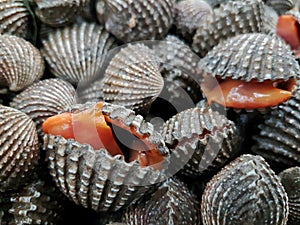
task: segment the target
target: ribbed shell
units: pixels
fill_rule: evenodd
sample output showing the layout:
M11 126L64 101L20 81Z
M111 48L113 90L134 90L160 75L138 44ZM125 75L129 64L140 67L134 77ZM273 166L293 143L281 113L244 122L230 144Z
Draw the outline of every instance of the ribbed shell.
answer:
M70 23L74 21L76 17L81 11L83 7L87 4L88 0L32 0L35 4L35 14L43 23L56 27L63 26Z
M0 144L1 148L0 155L0 191L5 191L9 189L14 189L23 184L24 179L25 181L25 173L33 168L38 162L39 157L38 140L37 133L34 122L25 114L18 110L8 107L0 106Z
M294 8L295 6L295 0L264 0L266 5L270 6L280 15L284 14L288 11Z
M242 155L226 166L211 179L207 184L204 192L202 196L201 211L203 225L209 225L213 224L222 225L250 224L269 225L286 225L288 214L288 202L287 195L279 179L262 157L251 155Z
M81 144L71 139L67 140L58 136L44 135L44 149L46 149L46 156L50 173L57 185L63 193L76 203L84 207L92 209L96 211L115 211L129 204L133 203L146 193L150 191L165 178L164 170L155 170L151 167L140 167L139 163L135 161L128 163L119 155L112 157L104 148L96 151L89 145ZM145 136L147 141L154 144L163 154L167 154L168 150L160 135L154 130L152 125L144 121L140 115L135 115L133 111L127 109L121 106L104 103L102 110L103 114L120 123L130 127L133 131ZM82 106L79 105L77 109L84 109L89 108L95 104L88 103ZM164 162L167 167L168 160Z
M140 111L147 109L150 105L160 93L164 85L164 81L159 71L159 60L155 55L154 51L149 48L145 45L141 43L137 43L135 44L130 44L122 49L114 55L107 68L104 75L103 95L105 101L124 106L131 109Z
M111 33L119 39L126 43L140 40L161 39L167 34L173 22L174 12L174 0L153 0L149 1L139 0L98 0L96 7L99 21L105 25L106 30Z
M12 91L19 91L25 88L30 85L35 81L40 79L44 72L44 62L39 50L35 47L29 42L23 39L16 36L8 35L0 35L0 86L8 87Z
M87 23L83 22L83 23L65 27L58 29L52 33L50 33L47 40L43 40L43 47L41 51L47 62L50 68L50 70L56 77L64 79L74 84L89 81L98 74L101 68L103 60L109 50L115 46L115 40L102 26L95 23Z
M191 175L200 175L205 172L215 170L222 166L237 153L239 146L239 140L235 124L224 116L210 109L200 108L192 108L181 112L166 121L161 130L161 133L166 143L170 146L171 156L171 165L170 170L180 170L181 173Z
M18 36L24 38L26 38L28 34L29 30L29 22L30 16L29 12L25 6L23 0L1 0L0 5L0 34L9 34Z
M175 178L170 178L161 185L154 193L138 202L134 205L128 208L125 212L123 216L123 220L125 224L130 225L148 225L152 224L161 225L169 224L178 225L196 225L200 224L200 204L197 200L195 195L191 193L185 184Z
M298 89L290 99L284 103L279 105L278 106L277 110L273 110L267 114L266 114L264 122L258 126L260 130L258 134L253 137L256 143L252 148L253 152L273 161L280 162L288 165L295 166L300 166L300 114L299 110L300 106L300 90Z
M293 167L282 171L279 175L279 177L283 186L284 186L286 193L287 191L288 199L289 210L288 221L288 225L295 225L300 224L300 167Z
M72 105L75 104L75 98L76 92L73 86L69 83L63 80L54 78L52 79L48 79L42 80L32 85L19 94L10 102L10 106L19 110L27 114L35 123L39 134L41 134L41 126L45 119L67 109L71 108Z
M193 38L192 49L198 54L202 57L206 55L214 46L227 39L235 36L241 34L256 32L260 32L262 29L262 19L264 14L263 7L263 3L259 0L247 0L243 1L234 1L223 4L218 8L214 8L214 20L210 23L204 23L199 26Z
M93 82L91 82L87 84L80 85L76 88L77 100L78 103L94 102L98 102L103 100L103 79L101 79Z
M273 80L282 79L287 80L290 78L299 78L300 72L300 68L291 51L288 45L283 42L278 36L272 36L260 33L252 33L250 34L242 34L235 37L231 38L217 46L206 55L199 63L199 69L205 73L215 76L218 75L223 79L228 78L249 81L256 78L260 83L268 79Z
M31 184L26 186L20 191L12 197L10 199L12 206L9 211L14 217L14 224L43 224L56 225L61 219L62 210L62 206L61 202L64 196L53 187L40 180L41 181L36 181Z

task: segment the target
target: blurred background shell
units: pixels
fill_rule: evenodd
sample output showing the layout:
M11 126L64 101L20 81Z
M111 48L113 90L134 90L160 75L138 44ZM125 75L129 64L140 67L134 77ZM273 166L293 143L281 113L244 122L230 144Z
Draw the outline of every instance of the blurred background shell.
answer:
M39 50L29 42L23 39L16 36L10 35L0 35L0 86L8 87L10 91L18 91L22 90L33 83L41 78L44 72L44 62Z
M181 225L185 225L200 224L200 204L197 200L196 196L190 191L184 183L180 181L176 178L169 178L152 194L143 198L135 204L126 209L123 218L123 222L128 225L145 225L152 224L163 225L168 224Z
M159 69L159 59L156 57L155 52L144 44L140 43L134 43L126 46L114 55L104 73L103 86L103 91L104 101L119 105L121 105L136 111L146 111L151 104L160 93L163 87L164 83L163 77L161 75Z
M284 14L295 7L295 0L264 0L265 4L271 7L280 15Z
M39 159L39 155L38 140L36 128L34 123L27 115L20 111L16 109L0 105L0 141L1 145L0 176L0 191L5 191L11 189L15 189L23 185L26 177L26 173L34 168L37 164Z
M208 182L202 196L201 211L203 225L218 224L266 224L283 225L287 223L288 215L288 199L285 191L277 176L261 156L247 155L242 155L227 165Z
M42 41L43 45L41 52L54 76L68 81L73 84L77 84L80 82L90 82L100 71L104 59L109 50L115 46L115 40L102 26L95 23L88 23L85 22L64 27L56 30L48 35L48 38Z
M278 106L277 110L273 110L267 113L263 122L258 126L259 130L259 133L253 137L256 143L252 147L252 151L260 155L269 160L279 163L281 163L292 166L300 166L300 114L299 110L300 106L300 89L298 88L290 99L284 103Z
M64 26L71 23L72 22L74 22L76 18L82 10L82 8L88 4L89 0L33 0L34 6L34 11L36 16L44 23L51 26L56 27Z
M72 85L66 81L57 78L48 79L42 80L33 84L26 89L20 93L10 102L10 106L19 110L26 114L35 122L39 136L42 134L41 127L45 119L49 117L57 114L70 108L75 102L76 91Z
M151 1L137 0L133 1L129 0L98 0L96 7L99 21L105 26L106 30L113 34L118 39L126 43L136 41L154 39L162 39L168 32L173 22L174 12L174 0L161 0Z
M0 24L1 22L0 30L0 34L9 34L18 36L23 38L27 38L29 33L30 25L30 14L25 5L23 0L1 0L0 3Z
M246 0L244 1L233 1L220 5L220 7L214 9L214 19L212 22L204 23L200 24L195 33L193 37L193 41L192 46L193 50L201 57L205 56L214 46L223 41L231 37L241 34L257 32L261 32L262 28L262 24L264 12L263 7L264 7L263 3L259 0Z
M291 167L279 173L279 177L287 193L288 197L289 212L288 219L288 225L296 225L300 223L300 167Z
M221 114L208 108L191 108L177 114L167 121L164 124L160 132L169 148L171 153L171 163L169 170L176 170L181 169L180 173L188 175L197 176L209 171L214 171L220 168L224 165L238 153L239 149L240 139L238 136L237 129L234 123Z
M87 208L92 209L98 212L105 211L116 211L135 202L145 194L154 191L157 186L165 179L164 169L168 164L167 159L162 162L162 170L157 170L149 166L141 167L138 161L126 162L124 156L119 155L111 156L106 149L100 149L96 151L89 144L81 144L71 139L66 140L62 137L48 134L44 136L44 147L49 170L56 184L63 193L70 199L77 204ZM164 154L168 154L168 150L159 133L154 130L152 124L145 122L140 115L136 115L133 111L118 105L109 104L104 102L102 109L103 116L107 116L112 120L114 120L123 126L129 127L133 133L137 133L145 137L145 140L154 145L158 150ZM93 107L96 103L87 103L83 105L75 105L71 112L78 112Z

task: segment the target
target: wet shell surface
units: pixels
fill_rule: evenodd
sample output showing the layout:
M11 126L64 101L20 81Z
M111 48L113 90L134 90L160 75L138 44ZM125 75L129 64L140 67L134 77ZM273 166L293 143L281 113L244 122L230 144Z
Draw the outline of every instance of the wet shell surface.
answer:
M147 197L139 201L135 204L129 207L125 212L123 216L123 222L128 225L144 225L153 224L162 225L166 224L183 225L193 225L200 224L200 203L196 200L196 196L192 193L190 191L184 183L175 178L170 178L163 183L154 193Z
M300 223L300 167L294 167L286 169L279 174L279 177L287 193L288 197L289 212L288 221L288 225L296 225Z
M218 224L238 224L283 225L287 223L288 213L288 199L285 191L277 176L261 156L249 155L242 155L226 166L211 179L206 185L202 198L201 209L202 219L203 225Z
M74 21L77 15L81 12L82 8L83 7L87 4L88 0L33 0L35 7L34 11L36 16L44 23L54 27L58 27L63 26L70 23Z
M193 37L193 41L192 46L193 50L201 57L205 56L214 46L227 39L234 36L247 33L260 32L262 29L262 19L264 14L263 7L263 3L259 0L248 0L244 1L234 1L223 4L219 7L213 10L214 15L214 19L212 22L204 23L200 24L195 33Z
M271 7L280 15L284 14L288 11L294 8L295 6L295 0L264 0L266 5L270 6Z
M136 201L142 196L150 191L165 179L164 169L169 160L164 160L162 169L156 170L150 166L142 167L136 160L129 163L125 161L124 156L119 155L111 156L106 149L102 148L98 150L93 149L91 145L78 143L72 139L68 139L58 136L48 134L44 136L44 147L50 173L57 185L63 193L77 204L97 211L116 211ZM121 106L110 104L104 102L101 110L104 115L117 122L131 129L132 132L145 136L145 139L157 147L161 153L167 154L168 150L159 133L153 130L152 124L145 122L140 115L137 115L132 111ZM95 105L95 103L89 103L72 108L72 112L85 109L89 109ZM127 139L122 141L128 141Z
M174 12L174 0L161 0L151 1L137 0L133 1L129 0L98 0L96 8L100 23L105 24L105 28L116 37L126 43L136 41L154 39L162 39L168 32L173 22Z
M42 80L33 84L15 97L10 103L10 106L19 110L26 114L35 122L39 135L41 135L41 126L45 119L49 117L71 108L72 105L75 104L75 96L76 92L73 86L69 83L60 79L54 78L52 79L48 79Z
M300 92L299 88L290 99L286 102L278 106L278 110L273 110L266 114L264 122L258 126L259 128L259 133L252 138L256 141L253 147L252 146L252 151L270 160L292 166L300 166L300 114L299 110L300 104Z
M95 23L84 23L73 25L58 29L52 33L49 34L47 39L43 40L43 47L41 52L48 64L51 72L57 77L68 81L74 84L78 84L80 82L90 82L100 71L104 58L109 50L115 46L115 40L102 26Z
M169 169L176 171L180 169L180 172L184 174L197 176L209 171L215 170L223 166L227 162L235 156L239 149L239 140L235 124L219 113L208 108L191 108L177 114L167 121L166 121L161 130L162 135L171 152L171 161L172 163Z
M42 57L38 49L29 42L23 39L16 36L10 35L1 35L0 38L0 86L8 87L12 91L19 91L25 88L41 78L44 72L44 62Z
M103 82L103 95L105 101L124 106L131 109L141 111L146 110L160 93L163 87L164 83L163 77L161 75L159 69L159 59L156 57L155 52L145 45L143 44L138 43L127 45L114 55L109 64L105 72Z
M29 12L25 6L23 0L1 0L0 5L0 24L1 22L0 30L0 34L8 34L15 35L20 37L25 38L28 36L29 28L29 22L30 16Z
M39 158L38 140L37 133L34 122L25 114L18 110L0 105L0 135L1 157L0 166L0 191L16 188L21 185L22 185L28 171L34 168L38 162Z

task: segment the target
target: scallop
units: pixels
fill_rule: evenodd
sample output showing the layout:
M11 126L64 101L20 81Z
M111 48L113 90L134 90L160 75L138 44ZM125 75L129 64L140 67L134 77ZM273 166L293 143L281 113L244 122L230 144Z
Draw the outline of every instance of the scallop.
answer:
M92 79L96 77L100 72L103 60L110 49L112 49L115 45L115 40L102 26L95 23L88 23L84 22L80 24L76 24L58 29L48 35L48 38L42 41L43 45L41 52L49 66L49 68L55 77L66 80L73 84L92 82Z
M1 150L0 173L0 191L5 191L17 188L24 184L26 179L26 175L29 176L28 173L30 171L38 164L39 157L38 138L36 128L34 122L25 114L19 110L4 106L0 106L0 142Z
M283 225L287 223L288 213L288 200L287 195L278 177L261 156L256 156L247 154L239 157L227 165L210 180L206 185L202 198L201 209L202 221L204 225L215 224L248 224Z
M19 91L24 89L33 83L41 78L44 72L44 62L39 50L29 42L23 39L16 36L10 35L0 35L0 86L8 87L10 91Z
M105 25L105 29L111 33L120 40L126 43L136 41L154 39L162 39L168 32L173 22L174 12L174 0L160 0L152 1L137 0L133 1L129 0L98 0L96 5L98 20Z

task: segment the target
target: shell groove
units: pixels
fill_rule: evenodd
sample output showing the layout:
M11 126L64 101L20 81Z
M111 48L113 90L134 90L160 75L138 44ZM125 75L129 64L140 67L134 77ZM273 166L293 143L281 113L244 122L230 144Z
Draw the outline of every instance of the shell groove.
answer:
M98 0L97 5L97 11L99 23L105 24L105 28L116 37L126 43L140 40L161 39L165 36L173 23L174 11L174 0L158 0L154 1L134 0L136 1L128 0Z
M23 39L16 36L10 35L0 35L0 85L7 87L12 91L18 91L22 90L33 83L34 81L39 80L42 76L44 72L44 62L39 50L29 42Z
M105 72L103 82L103 95L105 101L124 106L134 110L146 110L160 93L164 85L164 81L159 70L159 62L153 50L152 50L143 44L138 43L136 44L130 44L119 51L111 60Z
M7 190L12 188L16 188L23 184L22 180L25 180L25 174L34 167L38 163L39 155L38 140L37 133L34 122L30 119L27 115L20 111L9 107L0 106L0 144L1 148L0 173L0 182L1 180L0 190Z
M33 84L15 97L10 103L10 106L19 110L27 114L35 123L40 136L42 132L41 127L45 119L69 108L75 103L75 95L76 93L74 87L69 83L63 80L54 78L52 79L48 79L42 80Z
M288 211L288 202L287 195L279 179L262 157L251 155L242 155L226 166L211 179L206 185L202 198L201 209L203 225L216 224L248 224L283 225L287 223Z
M260 32L262 29L262 22L264 13L263 8L263 3L259 0L246 0L244 1L234 1L223 4L218 8L214 8L214 20L209 23L204 23L200 24L195 33L193 37L193 41L192 46L193 50L202 57L206 55L214 46L227 39L234 36L247 33Z
M196 196L191 192L189 190L185 184L175 178L170 178L163 183L151 196L146 197L135 204L127 208L123 216L123 220L125 224L130 225L144 225L153 224L162 225L166 224L183 225L195 225L200 224L200 203L196 200Z
M102 26L95 23L87 23L83 22L83 23L65 27L56 30L48 35L48 39L42 41L43 45L41 52L48 64L51 72L57 77L68 81L74 84L78 84L80 82L89 82L95 77L100 70L106 53L115 46L115 40Z
M0 24L1 22L0 30L0 34L8 34L15 35L20 37L25 38L28 36L29 28L29 22L30 16L29 12L25 6L23 0L2 0L0 3Z

